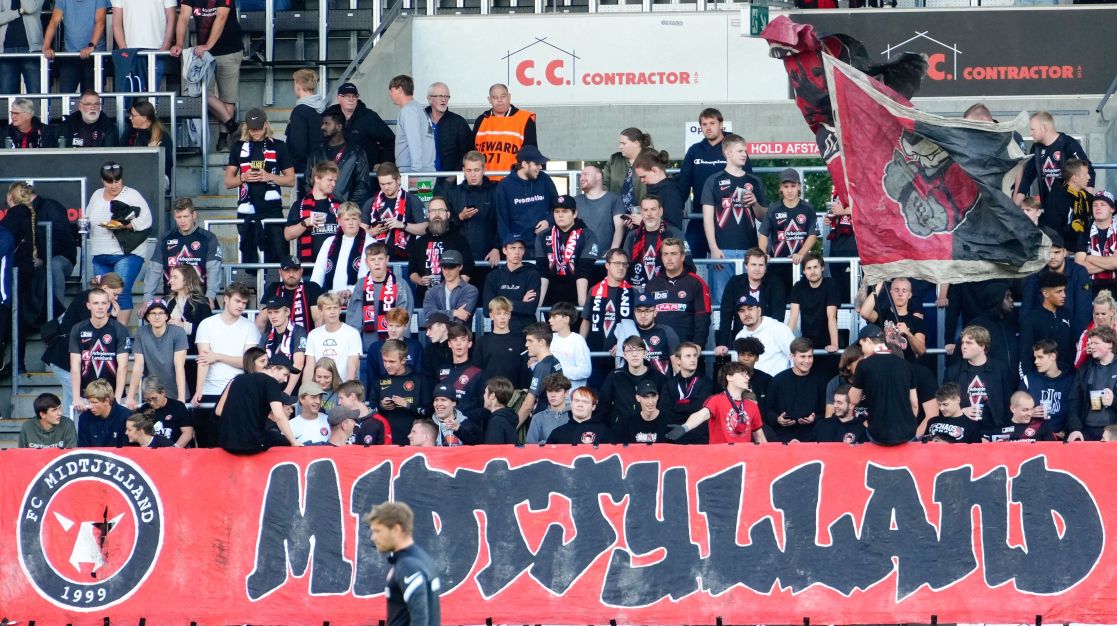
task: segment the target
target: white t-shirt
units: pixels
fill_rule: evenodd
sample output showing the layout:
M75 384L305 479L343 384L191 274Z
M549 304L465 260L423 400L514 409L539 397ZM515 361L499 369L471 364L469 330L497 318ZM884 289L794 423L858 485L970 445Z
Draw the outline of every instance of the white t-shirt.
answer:
M572 389L585 386L589 377L592 373L592 369L589 349L585 339L582 335L573 332L565 338L556 333L554 334L550 346L551 353L558 359L562 367L562 372L570 380Z
M255 325L245 318L239 318L231 325L225 324L220 314L215 314L199 323L195 342L209 344L210 351L218 354L235 357L239 360L247 347L256 346L260 338L259 332ZM203 395L220 395L231 380L244 371L224 363L215 363L209 366L203 389Z
M330 433L330 429L326 414L320 411L315 419L308 419L300 415L289 420L294 435L296 440L304 444L311 443L323 442L328 440Z
M111 4L114 9L124 8L124 19L123 28L127 47L132 48L158 49L162 46L166 31L166 8L174 8L178 5L177 0L111 0ZM114 19L120 14L116 12Z
M353 356L361 357L362 351L362 340L359 332L349 325L342 323L337 331L329 332L325 325L317 327L309 333L307 344L307 354L314 357L316 361L328 356L335 361L341 380L349 380L356 372L348 372L348 357Z

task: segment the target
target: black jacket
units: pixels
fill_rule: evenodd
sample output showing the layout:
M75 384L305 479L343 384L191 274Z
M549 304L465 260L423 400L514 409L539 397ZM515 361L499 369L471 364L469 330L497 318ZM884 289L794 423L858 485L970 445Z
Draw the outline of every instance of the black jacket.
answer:
M747 274L740 274L730 278L725 287L720 305L720 322L716 337L716 345L731 347L733 340L742 328L737 312L737 300L749 292L749 280ZM768 272L761 281L760 298L762 314L782 322L786 314L787 292L782 280L774 274Z
M37 117L33 117L31 130L26 134L19 131L13 124L3 124L0 133L4 139L3 147L25 148L58 148L58 136L55 128L44 123Z
M517 444L517 437L518 415L509 408L505 407L493 412L489 418L484 440L484 444Z
M534 264L525 263L515 271L509 271L506 265L501 265L489 272L486 278L483 290L481 303L487 307L487 303L497 296L504 296L512 302L512 315L509 326L512 332L519 333L529 324L536 321L536 313L539 306L542 274ZM524 296L529 289L536 291L536 298L528 303L523 300Z
M346 137L349 144L361 147L364 151L367 158L370 171L377 165L384 162L394 162L394 155L395 135L379 115L359 100L356 108L346 124ZM333 111L341 113L340 105L335 104L326 109L325 113Z
M333 195L339 202L352 201L362 206L373 195L368 173L371 168L364 150L347 142L339 164L339 173ZM305 161L305 189L308 194L313 186L313 168L318 162L332 160L324 143L320 143L311 149Z
M461 171L464 155L473 149L473 133L467 122L462 116L448 110L438 123L436 133L437 170L442 171ZM431 113L431 106L426 106L425 111L429 117Z
M451 213L451 220L470 244L470 248L482 259L490 250L501 247L498 237L495 203L495 193L496 183L484 176L480 185L472 187L465 182L444 190L445 198ZM479 210L475 216L465 221L460 220L459 215L465 207L475 207Z
M308 165L307 160L312 151L323 144L324 140L321 130L321 114L307 104L298 104L292 109L285 133L285 138L291 158L297 173L306 173L313 167L313 163ZM307 188L311 185L313 181L307 181Z
M65 118L59 130L64 142L65 147L110 147L119 145L119 138L115 121L102 112L94 123L86 124L83 120L80 112L76 111Z

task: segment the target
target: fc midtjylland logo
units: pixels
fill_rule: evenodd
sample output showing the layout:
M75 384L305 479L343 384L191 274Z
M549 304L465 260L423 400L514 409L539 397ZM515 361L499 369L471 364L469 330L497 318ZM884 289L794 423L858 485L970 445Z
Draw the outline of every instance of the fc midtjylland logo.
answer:
M31 482L21 505L18 539L20 564L35 589L47 600L60 607L77 611L93 611L114 605L132 596L152 571L162 546L163 528L161 501L152 481L129 459L103 452L80 451L62 455L46 467Z

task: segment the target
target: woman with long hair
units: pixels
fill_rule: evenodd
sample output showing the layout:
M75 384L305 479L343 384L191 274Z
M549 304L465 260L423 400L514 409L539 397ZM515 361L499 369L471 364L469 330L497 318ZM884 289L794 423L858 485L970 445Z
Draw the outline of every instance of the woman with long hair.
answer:
M1107 327L1117 329L1117 303L1109 289L1102 289L1095 297L1092 303L1092 320L1085 330L1081 334L1077 346L1074 364L1076 369L1081 367L1086 361L1089 355L1086 349L1088 332L1097 327Z
M153 223L153 216L147 202L138 191L125 185L122 165L111 161L103 164L100 171L103 187L91 195L86 206L86 216L90 219L89 250L95 275L115 272L123 279L124 288L119 297L120 312L116 319L122 324L127 325L133 308L132 289L146 259L150 254L150 247L146 235Z
M313 381L319 385L325 392L322 399L321 411L328 412L337 406L338 400L338 388L342 382L334 360L329 357L324 357L314 362Z
M686 193L679 184L676 178L667 174L669 156L666 151L657 151L653 149L644 149L634 161L633 166L636 178L644 185L644 197L654 196L658 198L663 209L663 219L672 226L682 231L685 219Z
M129 125L126 129L122 142L124 146L145 147L164 147L165 189L168 185L173 167L173 152L174 148L172 138L159 119L155 107L149 102L145 100L134 101L129 111Z
M631 127L621 131L618 141L618 152L613 154L603 171L603 184L606 189L619 195L628 214L636 211L646 192L644 185L635 175L633 163L642 151L653 147L651 136L637 128Z
M188 344L186 368L187 386L192 388L196 382L197 365L195 359L197 352L196 336L199 323L210 316L212 312L197 272L191 265L179 265L172 269L169 284L170 295L167 299L167 306L169 314L168 324L181 327L187 334Z

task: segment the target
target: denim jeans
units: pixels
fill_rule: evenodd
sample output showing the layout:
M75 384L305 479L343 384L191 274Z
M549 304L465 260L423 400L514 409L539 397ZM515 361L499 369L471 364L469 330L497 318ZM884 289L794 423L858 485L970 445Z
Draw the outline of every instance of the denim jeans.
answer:
M40 63L39 59L32 57L28 57L0 61L0 94L21 94L20 76L26 84L26 90L21 93L40 93ZM15 46L4 48L3 52L10 53L26 53L30 51L27 46Z
M59 384L62 388L62 411L64 416L68 416L75 420L75 427L77 414L71 414L72 401L71 382L70 370L59 367L55 365L49 365L49 369L55 376Z
M143 258L132 254L116 255L102 254L93 256L92 260L93 270L96 275L102 275L110 272L114 272L121 276L124 284L123 291L118 298L119 309L123 311L133 309L132 290L144 263Z
M720 303L725 288L730 279L737 273L736 267L732 260L735 259L744 259L746 250L723 250L726 262L707 266L709 270L709 285L711 292L712 303Z

